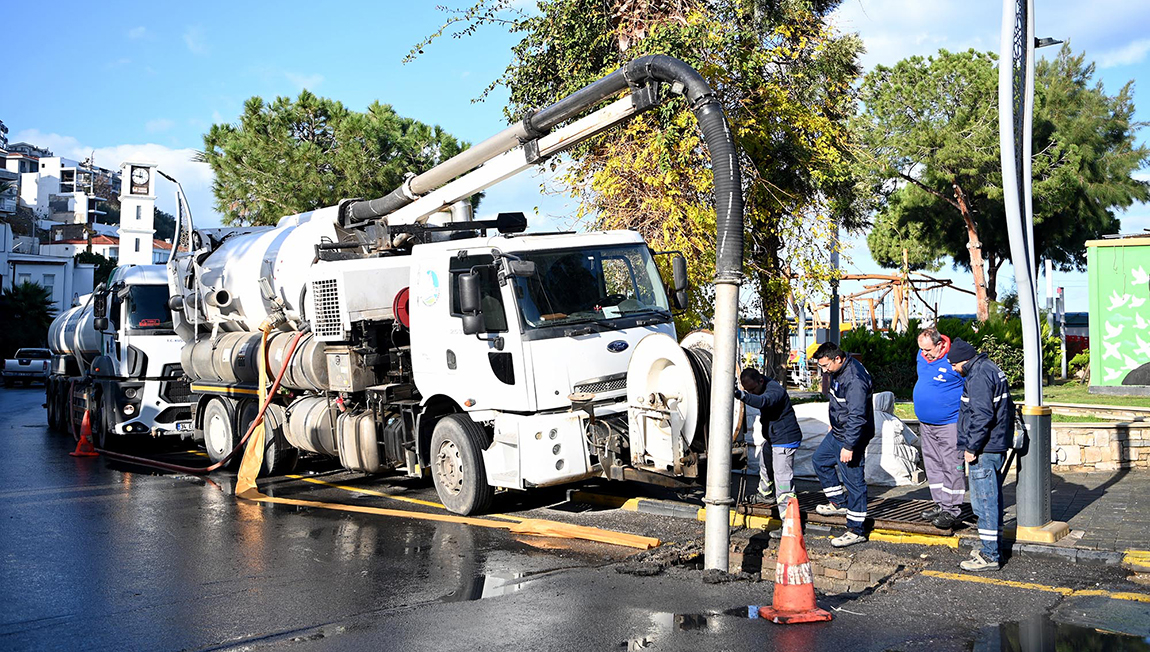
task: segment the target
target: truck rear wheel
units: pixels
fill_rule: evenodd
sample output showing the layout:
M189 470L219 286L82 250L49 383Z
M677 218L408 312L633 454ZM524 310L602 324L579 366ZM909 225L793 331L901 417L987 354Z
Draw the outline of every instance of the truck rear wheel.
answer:
M284 409L280 406L272 404L268 408L264 417L265 443L264 460L259 475L263 477L293 472L297 464L299 451L288 443L283 433L286 420ZM240 405L239 412L237 433L241 439L259 413L259 401L247 400Z
M431 445L431 458L432 476L438 495L446 508L453 513L467 515L486 510L493 500L494 490L487 482L482 454L486 438L482 429L466 415L452 414L441 418L433 430Z
M214 463L221 461L235 448L239 441L240 436L236 433L235 407L234 400L220 397L212 397L205 406L202 424L205 448L210 460ZM229 469L238 466L241 456L236 454L228 464Z

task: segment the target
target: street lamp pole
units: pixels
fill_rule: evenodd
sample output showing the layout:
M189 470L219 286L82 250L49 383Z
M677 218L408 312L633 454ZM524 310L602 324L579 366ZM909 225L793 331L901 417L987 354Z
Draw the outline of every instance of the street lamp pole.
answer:
M1003 16L999 73L999 106L1001 154L1005 210L1012 260L1015 272L1023 334L1025 398L1023 416L1028 435L1028 445L1022 453L1017 492L1017 541L1054 542L1069 532L1067 523L1051 521L1051 409L1042 404L1042 357L1036 282L1032 207L1031 136L1034 82L1033 0L1003 0ZM1053 39L1043 39L1041 45L1054 44Z

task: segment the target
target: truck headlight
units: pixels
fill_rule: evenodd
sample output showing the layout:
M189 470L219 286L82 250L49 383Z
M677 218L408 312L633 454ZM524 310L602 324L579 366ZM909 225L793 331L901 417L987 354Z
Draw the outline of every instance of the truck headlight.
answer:
M136 407L132 404L128 404L123 407L123 413L129 416L133 415L136 411Z

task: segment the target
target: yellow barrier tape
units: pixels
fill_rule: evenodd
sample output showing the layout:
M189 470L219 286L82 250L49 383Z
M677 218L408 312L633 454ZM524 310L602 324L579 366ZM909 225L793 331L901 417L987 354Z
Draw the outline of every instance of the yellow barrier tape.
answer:
M1008 587L1056 593L1068 597L1096 596L1107 597L1112 599L1150 603L1150 595L1127 592L1115 592L1093 589L1087 589L1077 590L1066 587L1051 586L1033 583L1004 580L980 576L974 576L962 574L928 570L923 571L922 575L943 579Z

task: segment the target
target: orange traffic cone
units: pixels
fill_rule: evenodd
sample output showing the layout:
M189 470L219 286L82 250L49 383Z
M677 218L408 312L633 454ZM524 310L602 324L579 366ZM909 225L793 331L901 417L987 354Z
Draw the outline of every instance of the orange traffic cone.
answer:
M789 499L785 515L782 538L779 549L772 606L759 607L759 617L781 624L827 621L833 619L830 613L817 607L815 597L811 567L802 535L797 497Z
M70 453L71 456L82 457L93 457L98 455L88 437L91 433L91 427L89 411L85 410L82 421L80 436L76 449Z

